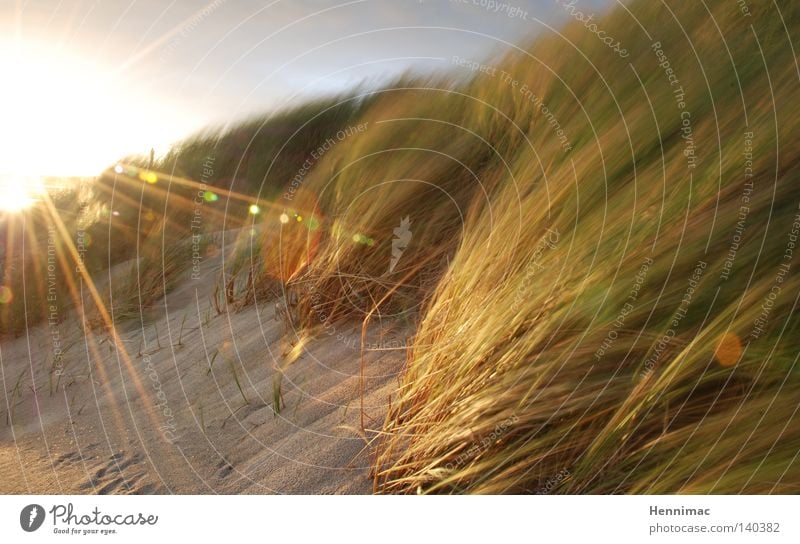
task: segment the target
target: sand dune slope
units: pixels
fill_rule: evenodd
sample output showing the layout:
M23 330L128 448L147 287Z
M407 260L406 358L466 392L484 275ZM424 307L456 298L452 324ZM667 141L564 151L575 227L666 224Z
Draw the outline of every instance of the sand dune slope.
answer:
M366 433L361 431L360 354L360 325L331 324L312 340L301 340L277 318L275 301L266 301L237 313L215 314L209 299L221 263L218 257L205 260L200 279L186 278L160 305L143 312L141 318L116 324L117 341L108 332L81 333L79 317L73 314L53 328L46 323L30 329L27 335L0 343L0 366L3 390L0 420L0 493L368 493L373 488L368 476L371 442L386 412L389 395L395 389L405 352L402 348L366 351L363 404ZM404 341L406 331L383 329L382 341ZM54 366L53 334L57 333L64 359Z

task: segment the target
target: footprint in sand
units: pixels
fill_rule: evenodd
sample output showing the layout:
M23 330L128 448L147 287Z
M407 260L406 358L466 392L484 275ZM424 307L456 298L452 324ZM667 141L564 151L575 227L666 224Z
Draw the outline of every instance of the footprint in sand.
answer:
M77 451L63 454L59 456L53 461L56 466L60 466L64 464L68 464L80 462L82 459L81 455Z
M217 465L217 475L222 479L228 477L233 471L233 467L231 463L224 459L222 459Z
M147 494L157 492L157 487L153 484L144 482L147 470L142 456L138 453L117 452L107 458L100 466L95 466L93 475L78 485L80 489L90 491L100 495L113 494Z

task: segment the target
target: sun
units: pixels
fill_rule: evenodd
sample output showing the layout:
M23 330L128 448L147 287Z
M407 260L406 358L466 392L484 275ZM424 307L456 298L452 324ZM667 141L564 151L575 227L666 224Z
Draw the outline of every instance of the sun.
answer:
M188 131L192 122L188 115L169 105L151 82L119 71L117 67L98 63L88 54L71 53L54 45L12 40L0 35L0 67L3 81L0 87L0 147L3 151L3 160L0 164L0 179L39 178L48 176L67 177L87 177L97 175L123 157L133 154L148 153L151 148L162 151ZM24 207L31 199L26 186L9 183L2 186L3 209Z
M41 184L34 180L27 180L23 178L18 178L14 179L0 179L0 212L13 213L18 212L29 207L38 201L42 191Z

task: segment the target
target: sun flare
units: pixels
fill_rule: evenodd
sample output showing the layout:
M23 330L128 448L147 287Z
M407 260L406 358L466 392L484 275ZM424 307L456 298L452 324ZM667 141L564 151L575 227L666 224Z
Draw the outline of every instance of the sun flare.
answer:
M27 180L23 178L15 179L0 179L0 212L4 212L11 213L20 211L30 206L39 200L39 196L42 192L41 183L35 180Z
M0 88L0 118L4 120L0 133L0 147L4 152L4 159L0 166L0 177L8 178L54 176L93 176L126 155L147 152L152 148L162 150L188 130L189 126L182 114L159 99L149 82L116 72L114 68L89 61L85 56L71 55L64 51L27 42L8 42L0 39L0 67L3 73L3 84ZM4 200L17 209L26 201L26 188L3 185Z

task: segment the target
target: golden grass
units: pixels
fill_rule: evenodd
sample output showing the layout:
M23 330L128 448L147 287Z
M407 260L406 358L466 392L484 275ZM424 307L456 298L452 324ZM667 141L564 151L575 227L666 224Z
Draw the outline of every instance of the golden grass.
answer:
M529 52L508 57L503 69L540 92L576 147L563 159L539 118L517 100L508 106L544 158L541 165L522 144L508 150L518 188L509 179L501 193L465 229L465 236L420 325L403 384L387 418L375 468L376 488L382 492L733 493L798 492L800 433L796 302L800 277L780 268L790 260L798 226L798 148L791 141L798 128L796 64L779 19L765 9L755 10L751 22L735 18L724 4L713 6L739 74L709 19L697 6L673 10L690 38L699 47L699 65L668 11L640 1L630 8L663 46L684 87L697 156L695 167L689 169L676 100L654 53L620 10L602 23L630 44L632 68L571 27L566 31L593 62L557 39L539 40ZM510 101L497 79L476 84L496 104ZM752 133L752 188L745 184L745 133ZM762 333L757 326L764 302L771 307ZM787 9L784 17L797 28L797 10ZM741 347L732 362L730 344ZM748 208L742 232L740 210ZM732 267L729 249L737 242ZM746 24L753 22L759 43ZM537 59L555 71L548 75Z
M291 324L311 328L347 316L364 320L400 317L418 326L400 388L385 421L374 471L377 492L573 493L797 493L800 428L797 421L799 321L794 311L800 286L793 251L799 229L798 114L798 68L786 33L798 27L798 8L782 6L782 20L770 6L752 6L749 18L724 2L688 3L672 8L639 0L598 20L597 24L622 41L630 56L621 58L577 22L493 62L496 69L454 80L408 77L370 94L357 118L346 121L367 129L329 145L287 197L279 195L262 221L260 244L252 247L246 303L254 302L262 286L279 281Z

